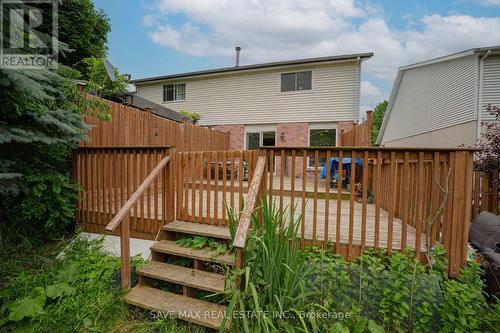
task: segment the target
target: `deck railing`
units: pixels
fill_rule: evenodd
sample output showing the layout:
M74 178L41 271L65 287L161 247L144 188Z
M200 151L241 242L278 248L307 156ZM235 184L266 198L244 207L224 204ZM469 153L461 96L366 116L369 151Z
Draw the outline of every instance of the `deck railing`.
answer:
M245 205L239 219L238 225L233 242L233 246L236 251L236 267L240 269L243 268L243 251L245 247L252 221L252 216L260 201L265 195L264 188L265 190L266 176L266 156L260 156L255 167L255 171L252 175L248 190L245 196Z
M85 147L76 150L74 156L74 176L77 183L82 189L77 205L76 219L85 232L106 233L105 227L119 211L139 186L165 157L173 155L173 149L166 147ZM166 171L158 175L144 193L142 193L131 209L130 215L131 221L131 236L136 237L150 239L154 238L159 227L174 218L173 202L174 190L173 174L168 167Z
M177 162L176 187L176 215L179 220L226 226L228 222L227 207L236 213L241 210L243 198L248 190L248 182L252 178L260 153L259 151L242 151L223 151L185 152L177 153L176 158Z
M333 246L334 251L350 258L360 255L367 247L386 248L388 253L411 246L419 257L438 242L445 246L449 262L449 274L456 275L465 261L471 209L472 177L472 150L465 149L449 150L344 147L340 148L289 148L265 147L266 155L271 162L268 189L270 199L277 200L280 206L299 207L304 217L301 227L303 242ZM339 169L334 162L332 173L331 163L324 163L333 159L347 164Z
M130 288L131 284L130 251L130 213L133 207L137 207L138 203L141 198L149 189L160 176L164 175L164 179L169 179L170 156L164 156L137 189L131 194L129 199L124 204L106 227L106 231L114 232L119 226L120 228L121 277L121 283L122 289L126 290Z
M251 191L257 166L265 168L259 190L268 194L267 199L282 208L293 212L294 217L303 216L300 227L302 245L313 244L322 246L350 258L361 255L368 248L384 248L389 253L411 247L419 257L424 257L431 247L438 243L446 248L450 276L456 276L466 260L468 229L472 214L473 190L473 149L424 149L357 147L264 147L260 150L192 152L171 153L165 148L138 148L82 148L77 151L75 176L79 184L86 189L78 206L78 218L91 232L104 232L104 228L156 166L166 156L171 156L171 176L161 172L130 209L132 237L153 239L160 226L174 219L224 226L228 224L227 207L241 215L243 198ZM324 163L332 160L337 163Z

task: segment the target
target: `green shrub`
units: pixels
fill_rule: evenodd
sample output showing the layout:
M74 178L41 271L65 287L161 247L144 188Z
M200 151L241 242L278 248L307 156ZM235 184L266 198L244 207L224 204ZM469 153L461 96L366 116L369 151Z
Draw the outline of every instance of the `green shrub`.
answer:
M0 242L0 258L2 265L0 280L0 332L34 332L38 333L67 332L111 332L122 333L131 332L154 333L170 333L205 332L206 330L194 325L190 326L174 320L165 318L152 319L150 313L141 309L126 306L122 300L122 293L118 284L114 282L114 274L120 266L120 259L102 254L102 240L86 240L77 236L72 240L63 242L54 250L41 247L35 247L27 240L15 246ZM132 257L133 265L142 266L143 260L138 257ZM57 255L62 251L64 255Z
M500 322L499 304L488 305L482 291L481 271L476 263L470 263L464 268L460 277L454 281L446 276L445 250L440 246L435 247L430 254L431 265L425 265L416 259L412 250L397 252L387 257L385 249L368 249L365 254L349 262L329 249L325 250L312 247L301 251L297 232L300 219L293 221L285 211L276 210L273 205L262 204L262 226L254 216L253 228L245 250L247 270L239 273L248 278L242 291L235 292L229 306L230 310L238 315L232 319L236 331L255 332L422 332L495 332ZM292 315L285 318L273 317L273 314L285 312ZM321 313L328 318L314 318L309 314ZM232 221L230 225L236 225L238 221Z

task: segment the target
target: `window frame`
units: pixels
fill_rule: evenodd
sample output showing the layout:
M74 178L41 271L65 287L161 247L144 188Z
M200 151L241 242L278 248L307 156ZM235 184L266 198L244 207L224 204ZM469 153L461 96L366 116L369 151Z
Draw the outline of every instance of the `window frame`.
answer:
M166 83L168 84L163 84L163 102L181 102L186 100L187 98L187 87L186 83ZM172 86L173 88L173 99L171 100L167 100L166 95L166 91L168 86ZM182 99L178 98L178 86L182 86L183 84L184 88L184 95L183 93L184 98Z
M308 93L313 91L313 74L314 76L313 70L304 70L300 71L286 72L281 72L279 76L279 92L283 94L298 93ZM298 85L298 74L300 73L310 73L310 83L309 88L305 89L296 89L298 88L297 83ZM289 74L294 74L294 90L283 90L282 80L284 75L291 75Z
M338 147L339 139L339 134L338 127L337 123L310 123L308 127L308 146L312 146L310 141L311 137L311 130L335 130L335 147ZM307 159L307 170L312 171L310 170L314 170L314 165L310 166L311 159L309 156ZM318 166L318 171L322 171L323 167L320 163Z

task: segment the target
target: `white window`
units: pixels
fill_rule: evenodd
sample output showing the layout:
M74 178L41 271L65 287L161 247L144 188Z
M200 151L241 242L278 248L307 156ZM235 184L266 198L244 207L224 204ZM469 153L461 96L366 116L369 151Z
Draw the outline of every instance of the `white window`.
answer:
M281 91L284 92L290 91L307 90L311 90L312 86L312 71L305 71L301 72L285 73L281 74Z
M309 133L309 146L313 147L336 146L336 140L337 132L336 128L332 128L329 126L324 126L329 128L315 128L314 126L310 126ZM314 157L309 157L309 168L315 168L315 162ZM325 165L326 158L323 157L319 159L318 167L321 168Z
M164 85L163 88L163 102L168 101L185 100L186 98L186 84L182 83L184 84L172 84Z

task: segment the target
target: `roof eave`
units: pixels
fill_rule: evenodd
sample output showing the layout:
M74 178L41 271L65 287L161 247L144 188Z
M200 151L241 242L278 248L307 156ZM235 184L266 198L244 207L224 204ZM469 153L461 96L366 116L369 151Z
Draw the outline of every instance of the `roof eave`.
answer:
M210 70L206 70L176 74L146 78L134 80L130 81L134 84L141 84L175 79L196 77L222 74L266 69L275 67L276 68L290 66L294 66L311 64L332 63L361 59L363 61L373 56L373 52L369 52L367 53L363 53L326 57L302 59L267 63L234 67L228 67Z

